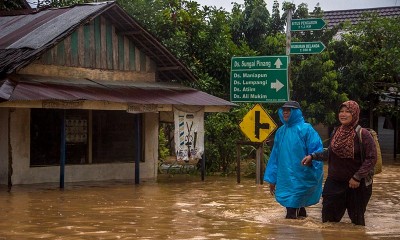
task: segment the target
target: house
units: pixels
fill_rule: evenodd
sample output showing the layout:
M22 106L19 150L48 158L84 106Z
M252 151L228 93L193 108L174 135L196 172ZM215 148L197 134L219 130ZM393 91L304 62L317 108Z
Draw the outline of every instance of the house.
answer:
M364 14L372 13L376 13L381 17L396 17L400 16L400 6L394 6L390 7L371 8L361 9L354 9L342 10L324 11L323 15L323 19L327 22L327 28L331 28L341 23L348 22L354 25L361 21Z
M157 179L159 126L161 121L173 121L173 109L178 108L187 111L222 112L227 111L235 104L178 83L188 83L196 81L196 76L163 45L115 2L101 2L54 9L50 8L24 14L0 15L0 184L26 184L50 182L67 182L135 179L135 183L142 179Z

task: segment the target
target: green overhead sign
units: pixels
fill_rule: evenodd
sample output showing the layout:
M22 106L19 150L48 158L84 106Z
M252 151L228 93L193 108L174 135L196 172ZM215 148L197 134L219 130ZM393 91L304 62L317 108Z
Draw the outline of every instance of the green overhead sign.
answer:
M325 49L325 45L321 42L292 42L290 48L290 54L313 54L320 53Z
M231 60L231 67L230 98L231 102L281 102L288 101L288 62L288 56L257 56L253 57L233 57Z
M317 30L321 30L326 24L324 20L319 18L311 18L309 19L292 19L291 24L291 30L294 31L298 31Z

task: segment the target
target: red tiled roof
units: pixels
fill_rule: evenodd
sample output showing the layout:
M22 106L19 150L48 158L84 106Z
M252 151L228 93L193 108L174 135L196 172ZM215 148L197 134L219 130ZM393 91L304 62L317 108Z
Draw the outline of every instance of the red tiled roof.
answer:
M323 17L323 18L327 23L328 28L330 28L346 21L349 21L352 25L356 24L362 19L362 15L366 13L377 13L379 16L384 17L400 17L400 6L394 6L392 7L373 8L361 9L340 10L330 11L325 11Z

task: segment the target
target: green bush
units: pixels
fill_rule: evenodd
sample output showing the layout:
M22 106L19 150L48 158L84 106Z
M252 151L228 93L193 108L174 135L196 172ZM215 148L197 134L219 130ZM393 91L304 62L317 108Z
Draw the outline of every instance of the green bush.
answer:
M164 127L162 126L161 125L159 132L159 142L158 151L159 159L162 160L166 160L166 158L170 155L170 151L168 147L167 148L168 141L165 135Z

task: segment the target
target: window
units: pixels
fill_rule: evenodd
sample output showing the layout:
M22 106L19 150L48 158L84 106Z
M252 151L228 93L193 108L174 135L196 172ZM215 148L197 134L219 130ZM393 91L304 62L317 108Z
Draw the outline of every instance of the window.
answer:
M31 154L31 166L55 165L59 164L60 158L61 131L62 111L57 110L35 109L31 109L31 134L30 132L31 143L30 150Z
M135 144L135 117L136 115L120 111L93 111L93 163L116 162L133 162L135 158L136 148L137 144Z
M119 162L134 162L137 153L138 141L136 135L136 121L142 116L138 114L131 114L124 111L99 111L77 110L65 110L65 131L66 153L66 164L112 163ZM62 126L64 115L64 110L44 109L31 109L31 146L30 150L31 154L30 166L38 166L59 165L61 153L61 146ZM141 134L139 140L143 143ZM89 160L90 150L92 158ZM141 153L143 153L143 145L142 145Z

